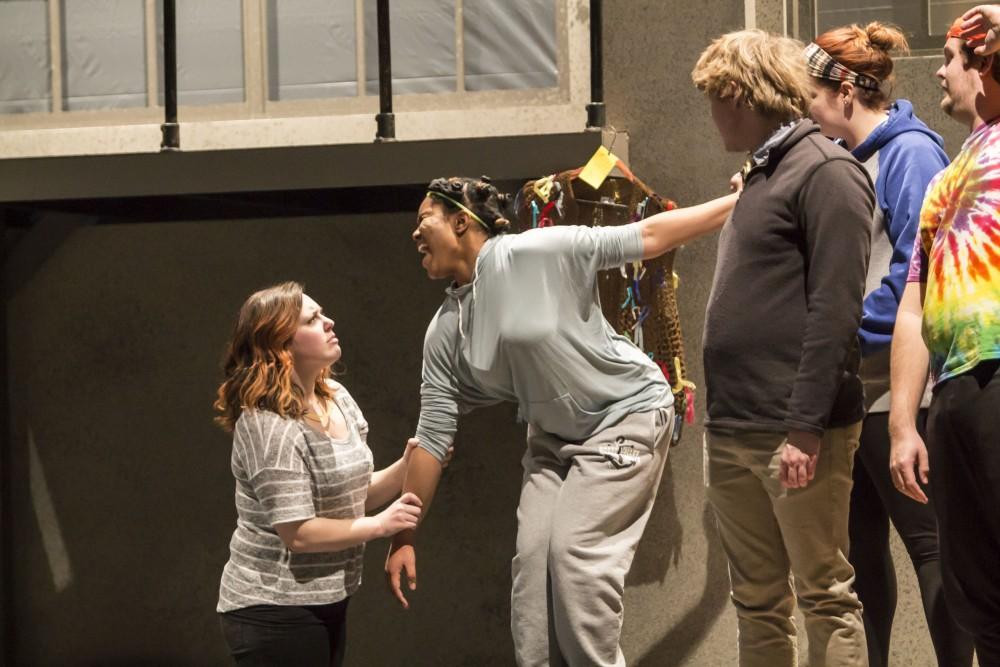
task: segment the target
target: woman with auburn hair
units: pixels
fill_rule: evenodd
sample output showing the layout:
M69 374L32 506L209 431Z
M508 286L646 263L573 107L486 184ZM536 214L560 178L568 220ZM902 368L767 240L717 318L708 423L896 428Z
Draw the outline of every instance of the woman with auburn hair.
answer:
M936 524L932 507L914 502L894 490L889 469L889 372L890 346L899 301L904 288L924 194L930 179L948 164L941 137L917 118L908 100L890 101L893 78L892 50L906 51L906 38L894 27L875 22L866 26L852 25L827 31L806 48L813 85L810 114L827 136L842 139L855 158L864 164L875 186L876 202L872 224L871 251L859 337L862 355L861 377L865 387L867 412L855 461L849 523L850 560L856 571L855 588L863 605L870 666L888 665L891 629L896 603L896 581L889 543L889 520L894 524L906 547L919 581L925 612L939 664L954 667L972 664L972 641L951 618L943 596ZM926 418L926 409L921 411L920 428ZM929 394L922 407L929 405Z
M330 367L342 357L333 322L297 282L287 282L253 293L242 306L226 355L223 382L218 391L216 422L233 433L232 470L236 483L237 525L230 543L230 557L223 571L218 605L223 633L237 665L341 665L344 659L347 603L360 584L365 542L414 527L421 513L421 501L408 492L376 516L366 517L365 511L384 505L400 492L408 458L417 441L410 439L402 457L386 469L373 472L373 456L367 445L368 424L346 388L330 378Z

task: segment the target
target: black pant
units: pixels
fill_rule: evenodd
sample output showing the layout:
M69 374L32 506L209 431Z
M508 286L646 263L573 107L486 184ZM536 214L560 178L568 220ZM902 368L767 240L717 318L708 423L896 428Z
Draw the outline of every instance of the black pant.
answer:
M997 375L999 361L987 361L979 364L970 371L939 384L935 389L929 416L929 449L931 472L930 478L938 520L945 591L949 606L958 622L973 635L980 667L1000 667L1000 379Z
M887 413L871 413L865 419L854 467L849 525L850 537L850 560L856 571L855 589L862 603L870 667L883 667L889 663L890 639L897 599L896 580L889 539L889 520L901 537L917 576L925 614L939 665L943 667L969 667L972 663L973 646L971 637L959 627L946 606L943 591L936 522L933 509L912 500L897 491L892 484L889 469L890 442ZM918 420L918 431L923 435L927 412L921 411Z
M276 665L286 665L294 667L339 667L343 664L346 639L346 615L349 598L340 602L326 605L301 606L258 605L220 614L222 631L235 663L241 667L272 667Z

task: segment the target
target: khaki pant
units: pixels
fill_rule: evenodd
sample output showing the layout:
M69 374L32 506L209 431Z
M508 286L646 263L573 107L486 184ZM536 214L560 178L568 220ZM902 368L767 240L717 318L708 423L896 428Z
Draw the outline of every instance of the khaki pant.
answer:
M580 443L566 442L529 426L521 496L517 513L518 527L516 554L512 563L512 630L517 661L522 667L559 666L625 666L619 640L622 622L625 579L652 507L666 459L673 422L673 408L663 408L635 414Z
M728 559L733 601L737 611L739 631L739 664L743 667L795 667L797 663L796 630L793 616L796 596L804 614L811 667L867 666L868 660L860 604L851 587L855 573L848 559L848 516L854 454L859 444L861 423L825 431L814 478L805 489L784 489L779 481L780 456L784 443L784 434L720 429L705 432L705 467L707 495L715 511L722 543Z

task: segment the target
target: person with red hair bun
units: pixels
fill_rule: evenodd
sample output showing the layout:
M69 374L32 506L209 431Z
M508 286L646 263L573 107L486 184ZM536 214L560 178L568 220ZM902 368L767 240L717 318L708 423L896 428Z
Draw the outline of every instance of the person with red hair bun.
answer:
M972 665L972 640L955 622L944 600L936 520L931 505L916 503L894 491L889 469L890 349L898 306L904 289L924 194L931 179L947 165L942 139L916 116L907 99L890 100L894 81L892 52L907 52L906 38L895 28L877 21L864 26L852 25L832 29L818 36L806 49L813 86L810 114L827 136L841 140L869 173L876 190L876 204L872 221L871 250L859 337L862 356L861 377L865 387L867 413L864 419L860 445L855 456L849 520L850 560L856 571L854 587L862 603L870 666L888 665L891 632L896 605L896 577L889 544L890 519L904 543L917 576L929 629L939 664L957 667ZM917 423L923 433L931 393L925 390Z

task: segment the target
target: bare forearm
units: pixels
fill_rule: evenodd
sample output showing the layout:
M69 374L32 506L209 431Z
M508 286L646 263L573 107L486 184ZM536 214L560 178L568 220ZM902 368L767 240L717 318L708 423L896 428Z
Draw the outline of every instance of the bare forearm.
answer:
M423 511L421 515L421 521L425 517L429 509L441 477L442 464L432 455L421 447L413 450L410 456L402 491L415 493L422 502ZM399 533L393 539L394 546L405 544L413 544L415 540L415 530L407 530Z
M401 491L406 472L404 460L401 458L389 466L381 470L375 471L372 475L365 504L365 510L368 511L383 506L397 496Z
M305 521L276 525L276 529L291 552L299 553L337 552L384 536L383 528L379 521L373 517L363 517L356 519L332 519L317 517Z
M921 336L922 318L920 283L908 283L901 300L894 329L891 350L891 385L890 432L902 434L915 429L917 415L928 377L929 354Z
M658 256L677 246L719 229L724 223L738 198L738 194L731 194L694 206L666 211L647 218L640 222L643 245L643 259L650 259Z

